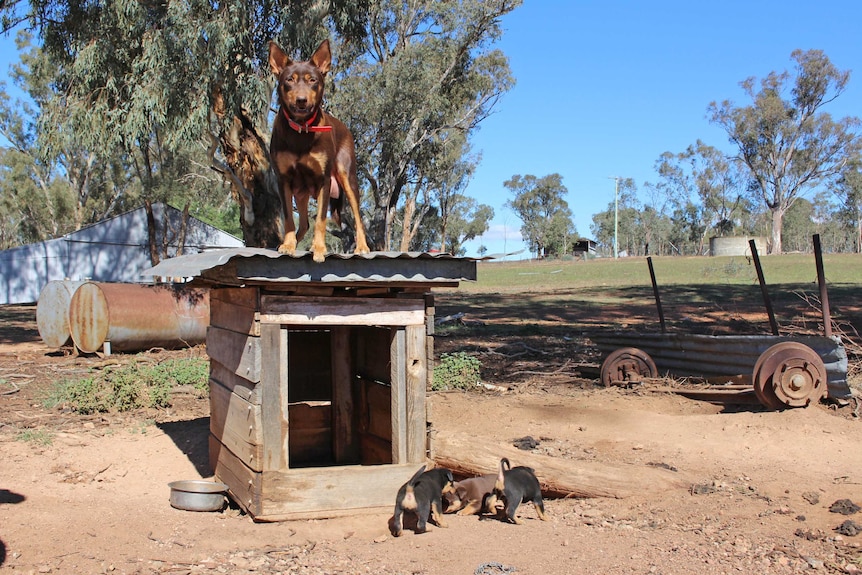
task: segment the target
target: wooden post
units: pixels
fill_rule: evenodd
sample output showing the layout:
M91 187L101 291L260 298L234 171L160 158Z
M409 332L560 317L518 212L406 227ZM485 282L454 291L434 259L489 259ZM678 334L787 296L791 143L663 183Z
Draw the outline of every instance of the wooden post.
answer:
M350 343L350 328L343 326L331 328L331 339L332 401L333 451L335 462L340 464L351 462L356 458L354 423L354 400L352 390L352 351Z
M261 355L267 359L261 374L261 417L263 425L263 471L285 471L289 466L288 431L288 331L277 324L261 324Z
M390 376L392 441L392 464L406 463L408 459L407 438L407 396L406 351L406 338L405 329L392 329L393 334L390 345Z
M406 426L407 462L416 463L424 462L426 457L426 415L425 404L427 373L426 350L426 329L424 324L406 326L405 332L406 346Z

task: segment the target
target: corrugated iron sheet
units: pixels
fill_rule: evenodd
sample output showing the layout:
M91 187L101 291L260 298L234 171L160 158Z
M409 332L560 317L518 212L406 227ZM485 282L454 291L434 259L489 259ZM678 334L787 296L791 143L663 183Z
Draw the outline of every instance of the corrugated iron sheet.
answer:
M804 344L813 349L822 359L827 372L828 395L832 398L846 399L853 396L847 381L848 357L839 337L811 336L735 335L669 334L651 334L615 332L590 334L590 338L605 355L621 347L635 347L649 354L661 373L669 373L677 377L719 377L744 375L750 377L759 356L771 346L783 341L792 341Z
M367 254L327 254L325 262L313 262L311 252L298 252L292 256L279 253L275 250L260 248L228 248L166 259L157 265L144 271L141 275L168 277L199 277L227 282L238 281L305 283L309 282L338 283L359 282L396 282L400 283L445 284L476 280L476 259L456 257L448 254L434 254L423 252L374 252Z

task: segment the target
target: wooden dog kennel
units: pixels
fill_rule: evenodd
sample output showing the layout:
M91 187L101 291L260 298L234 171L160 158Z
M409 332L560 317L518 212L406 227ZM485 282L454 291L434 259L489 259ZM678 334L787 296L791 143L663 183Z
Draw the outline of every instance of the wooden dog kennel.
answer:
M193 277L210 285L210 324L207 335L207 351L210 358L210 460L216 479L227 484L231 498L257 521L328 517L393 506L396 490L426 459L429 447L425 398L433 361L433 287L456 287L461 280L476 279L475 260L427 254L376 253L365 256L329 255L324 263L314 263L309 253L292 257L269 250L241 248L169 259L149 271L155 275Z

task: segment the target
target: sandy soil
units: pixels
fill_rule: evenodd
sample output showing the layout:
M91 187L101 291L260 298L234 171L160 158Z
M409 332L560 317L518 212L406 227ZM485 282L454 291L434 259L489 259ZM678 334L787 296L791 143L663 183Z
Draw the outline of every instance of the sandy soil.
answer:
M473 574L659 573L667 575L737 573L862 573L862 513L844 514L830 511L831 506L849 513L862 502L862 432L856 403L772 412L754 406L714 405L644 388L598 388L592 379L556 368L545 356L505 392L451 392L431 394L435 427L473 434L480 441L505 445L528 435L538 440L537 452L578 462L617 464L631 470L634 492L624 498L547 499L547 521L540 521L529 503L518 510L524 525L511 525L492 519L448 516L448 529L431 526L426 534L391 538L387 528L388 512L334 519L266 524L253 522L234 507L211 513L185 512L169 506L169 481L210 477L206 454L207 402L179 394L171 411L82 416L42 406L52 381L84 373L104 360L61 353L42 347L25 314L13 337L0 336L0 571L19 573L150 573ZM651 485L636 485L639 470L659 466L678 477L678 487L657 492ZM169 355L206 354L203 348L142 354L154 362Z

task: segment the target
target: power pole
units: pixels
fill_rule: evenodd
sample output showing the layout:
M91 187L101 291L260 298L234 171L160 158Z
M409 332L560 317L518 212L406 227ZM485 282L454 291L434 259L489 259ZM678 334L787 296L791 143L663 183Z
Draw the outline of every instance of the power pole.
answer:
M608 178L615 180L614 224L614 258L618 260L618 203L619 183L620 177L614 176Z

